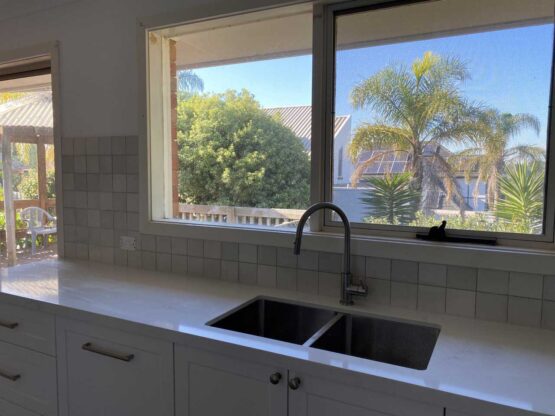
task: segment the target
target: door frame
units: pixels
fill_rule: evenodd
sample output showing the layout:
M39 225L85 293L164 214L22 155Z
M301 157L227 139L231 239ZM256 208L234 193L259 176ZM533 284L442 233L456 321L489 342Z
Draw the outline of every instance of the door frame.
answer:
M23 61L33 58L48 57L50 61L52 90L53 122L54 148L55 150L55 179L57 230L57 235L58 257L63 258L64 254L63 204L62 163L62 118L60 60L59 41L52 41L19 48L7 50L0 50L0 65L19 61Z

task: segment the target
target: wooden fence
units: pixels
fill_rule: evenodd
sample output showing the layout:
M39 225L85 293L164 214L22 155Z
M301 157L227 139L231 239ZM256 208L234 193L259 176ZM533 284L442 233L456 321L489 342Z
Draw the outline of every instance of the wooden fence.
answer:
M253 225L273 227L294 227L304 212L304 210L292 209L264 208L232 207L233 206L201 205L187 204L179 203L179 218L189 221L235 224Z

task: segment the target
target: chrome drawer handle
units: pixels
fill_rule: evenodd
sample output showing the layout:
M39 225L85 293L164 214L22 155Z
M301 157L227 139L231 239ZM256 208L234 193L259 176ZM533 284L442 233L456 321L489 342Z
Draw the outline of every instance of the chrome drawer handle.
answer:
M90 342L88 342L82 345L82 349L90 352L105 356L126 362L130 362L134 358L134 354L122 354L114 352L95 346Z
M10 329L14 329L20 325L16 322L11 323L2 321L0 321L0 327L2 327Z
M14 375L6 373L2 371L0 371L0 377L11 381L14 382L21 378L21 375L18 374Z

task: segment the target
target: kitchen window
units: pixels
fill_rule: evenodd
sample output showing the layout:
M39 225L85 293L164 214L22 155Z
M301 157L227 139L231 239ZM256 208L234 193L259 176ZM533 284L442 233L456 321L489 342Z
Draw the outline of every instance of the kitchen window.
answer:
M502 245L552 246L555 188L550 136L555 1L494 0L490 1L441 0L437 1L357 1L323 5L303 4L198 21L147 31L148 69L149 221L292 232L301 213L312 202L331 200L345 210L356 234L413 238L446 219L450 236L497 239ZM332 212L310 223L310 230L336 232L340 226Z
M329 199L340 205L359 229L367 232L394 231L411 235L447 220L448 228L464 235L516 239L552 239L553 206L546 196L548 174L549 115L553 53L553 2L494 1L486 2L443 0L386 7L375 6L353 10L335 10L329 14L334 26L333 63L329 88L334 88L333 113L350 114L352 127L348 150L350 175L344 183L326 182ZM333 217L327 223L334 225Z
M152 33L149 40L151 50L162 46L163 70L168 79L162 86L167 95L167 111L161 115L166 128L159 136L161 165L152 172L157 178L160 171L165 170L164 182L159 190L161 197L152 201L153 216L158 219L174 220L186 223L257 228L291 229L310 203L310 189L312 69L312 7L303 5L250 13L188 24L165 32Z

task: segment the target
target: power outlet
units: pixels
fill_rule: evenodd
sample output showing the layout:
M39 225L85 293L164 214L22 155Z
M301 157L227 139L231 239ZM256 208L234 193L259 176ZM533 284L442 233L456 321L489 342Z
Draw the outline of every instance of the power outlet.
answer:
M136 246L136 240L134 237L128 236L121 236L120 239L120 248L123 250L131 251L135 251L137 247Z

